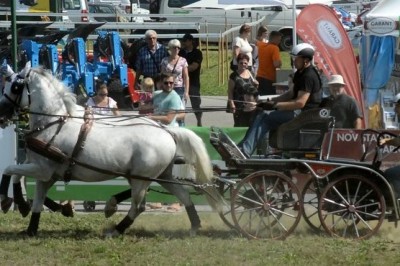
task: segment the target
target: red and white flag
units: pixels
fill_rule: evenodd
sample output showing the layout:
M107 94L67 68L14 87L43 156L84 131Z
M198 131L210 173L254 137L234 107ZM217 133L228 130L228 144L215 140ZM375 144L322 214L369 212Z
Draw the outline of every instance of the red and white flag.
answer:
M361 88L360 76L355 56L352 45L345 30L333 10L325 5L317 4L311 4L303 9L297 18L296 26L298 36L304 41L314 46L316 50L314 61L318 64L318 68L321 69L328 79L334 74L338 74L342 75L346 83L345 90L347 94L355 98L364 115L364 127L365 125L365 118L363 94Z

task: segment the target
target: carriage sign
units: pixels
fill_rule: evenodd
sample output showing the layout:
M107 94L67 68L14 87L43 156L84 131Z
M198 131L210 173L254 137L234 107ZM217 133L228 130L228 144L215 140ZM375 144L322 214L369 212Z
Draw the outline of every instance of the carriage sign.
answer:
M326 133L322 147L323 147L321 153L324 158L343 160L350 161L360 161L364 153L364 148L369 152L365 159L366 162L371 162L375 153L374 149L376 148L378 133L369 132L365 133L364 130L340 129L335 129L333 133L332 145L329 155L328 153L328 149L330 137L330 132ZM400 160L400 150L396 150L396 147L392 146L383 146L382 150L384 158L382 165L382 169L390 167L398 164ZM385 130L396 135L400 135L400 130Z

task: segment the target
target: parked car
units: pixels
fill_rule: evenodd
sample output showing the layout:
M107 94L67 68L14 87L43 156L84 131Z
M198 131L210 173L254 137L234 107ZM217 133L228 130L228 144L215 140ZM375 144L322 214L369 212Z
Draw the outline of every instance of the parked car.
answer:
M89 22L88 13L87 1L85 0L63 0L62 2L63 6L62 4L63 13L67 14L62 18L68 20L66 21L79 22Z
M128 14L149 15L150 11L146 9L141 8L136 4L132 4L130 0L90 0L87 2L97 4L111 4L118 7L123 10L124 10L126 14ZM147 16L141 16L139 17L132 17L132 19L131 20L135 22L142 23L146 21L151 19Z
M130 21L126 18L125 14L126 15L125 11L120 8L117 6L110 4L89 3L88 6L89 8L89 12L94 20L100 22L126 22ZM107 14L109 16L96 16L96 14L100 14L103 15Z
M111 4L117 6L118 6L122 9L128 14L131 14L131 5L130 0L88 0L89 3L102 4Z

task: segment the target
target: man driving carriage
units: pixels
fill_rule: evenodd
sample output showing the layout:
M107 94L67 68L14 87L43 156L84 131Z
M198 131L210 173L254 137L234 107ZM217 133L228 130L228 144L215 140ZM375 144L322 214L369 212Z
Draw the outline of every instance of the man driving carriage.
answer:
M311 109L319 106L322 99L322 83L317 70L312 63L315 50L310 44L302 43L295 46L291 53L296 71L293 78L293 84L287 92L266 102L259 103L259 106L266 110L274 110L271 112L262 112L258 114L253 123L248 129L244 138L238 145L239 148L246 157L250 157L256 149L257 145L268 132L277 128L281 125L293 119L298 111Z
M293 78L293 85L288 92L269 101L260 103L259 106L266 110L275 110L271 112L263 112L258 115L255 120L246 133L245 137L238 145L242 152L246 157L250 157L256 148L259 141L271 130L277 129L281 125L291 120L301 111L312 109L318 107L329 108L331 116L335 117L335 126L339 128L353 128L358 129L362 128L362 113L355 99L344 92L345 83L341 75L333 75L328 83L330 96L321 100L322 94L322 83L318 72L312 63L314 53L314 49L310 44L303 43L294 47L291 53L297 70Z

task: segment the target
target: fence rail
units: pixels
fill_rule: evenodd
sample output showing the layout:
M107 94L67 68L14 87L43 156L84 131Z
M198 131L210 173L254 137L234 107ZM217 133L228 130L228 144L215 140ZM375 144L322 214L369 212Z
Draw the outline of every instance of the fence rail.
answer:
M101 30L116 30L120 31L120 37L124 40L143 38L143 33L135 33L136 30L142 30L152 29L161 32L171 30L176 31L172 33L159 33L158 36L161 39L170 39L174 38L181 39L185 31L195 32L199 33L193 33L194 37L199 39L200 49L205 51L205 65L208 69L210 65L209 55L210 46L213 42L218 44L218 79L219 85L225 84L229 71L229 64L231 57L228 51L230 50L229 44L238 33L241 25L234 27L227 25L223 25L226 30L218 33L210 33L208 29L210 25L216 25L215 23L211 24L206 21L200 22L198 17L185 16L187 21L183 22L164 21L162 22L147 21L143 22L107 22L98 28ZM45 28L52 29L60 29L64 30L73 29L79 24L91 22L80 22L80 23L58 20L60 21L54 21ZM39 13L17 12L17 16L36 17L44 18L48 17L57 18L61 18L67 16L73 16L72 14L60 13ZM125 18L144 17L164 17L171 18L178 17L182 18L182 15L146 14L124 14ZM266 17L262 17L256 21L248 23L252 28L253 36L255 36L257 27L264 23ZM50 21L39 21L29 20L27 21L17 21L17 24L32 25L48 24ZM11 28L11 21L4 20L0 22L0 28L7 29ZM0 11L0 16L11 17L11 12L7 11ZM92 34L87 37L90 42L97 38L97 34ZM94 16L87 13L89 18Z

